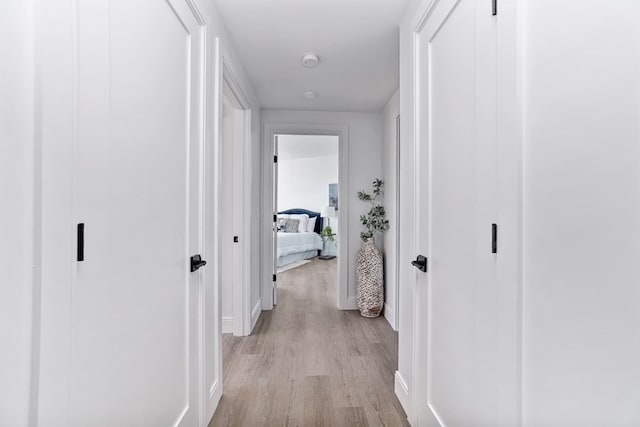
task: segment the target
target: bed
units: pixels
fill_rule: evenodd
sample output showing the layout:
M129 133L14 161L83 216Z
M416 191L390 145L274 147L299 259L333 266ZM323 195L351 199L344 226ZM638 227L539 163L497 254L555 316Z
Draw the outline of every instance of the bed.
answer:
M323 246L323 241L319 234L322 229L322 219L319 213L303 209L290 209L277 213L280 218L292 215L306 215L310 218L316 218L315 224L313 232L297 232L291 233L277 232L277 266L280 267L295 262L312 258L318 255L318 251L322 250Z

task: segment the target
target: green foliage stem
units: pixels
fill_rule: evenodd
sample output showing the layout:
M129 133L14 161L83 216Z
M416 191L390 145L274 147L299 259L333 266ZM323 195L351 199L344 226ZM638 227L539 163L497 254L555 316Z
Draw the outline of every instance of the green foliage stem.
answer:
M381 179L377 178L372 182L373 192L370 194L364 191L358 191L358 198L362 201L370 202L372 206L368 213L360 216L360 221L366 230L361 232L360 236L363 241L374 237L375 233L383 232L389 229L389 222L386 218L386 213L381 201L384 193L384 183Z

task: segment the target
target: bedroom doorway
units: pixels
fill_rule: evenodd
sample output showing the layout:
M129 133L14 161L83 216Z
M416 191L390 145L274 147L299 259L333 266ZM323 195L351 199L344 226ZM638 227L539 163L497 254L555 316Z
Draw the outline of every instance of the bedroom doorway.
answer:
M339 150L340 139L338 135L286 134L274 134L273 198L275 217L273 240L274 245L273 258L274 283L273 292L273 306L278 304L278 281L289 287L295 282L309 283L315 280L320 282L336 291L338 280L338 243L340 239L339 208L339 171L340 167Z
M245 96L236 84L225 66L225 77L223 81L222 102L222 114L220 140L220 180L225 184L220 186L220 211L219 215L220 251L221 317L221 325L222 333L232 333L236 336L247 336L251 331L251 314L249 306L249 275L244 260L249 258L249 234L247 206L250 206L247 172L247 141L250 137L250 111Z

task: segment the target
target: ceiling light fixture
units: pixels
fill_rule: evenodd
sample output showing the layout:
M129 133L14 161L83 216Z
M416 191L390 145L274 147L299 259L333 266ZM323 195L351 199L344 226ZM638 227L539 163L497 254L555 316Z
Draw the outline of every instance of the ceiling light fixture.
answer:
M308 92L304 92L303 96L305 96L303 97L309 100L312 100L317 98L317 93L313 91L306 91Z
M319 57L315 54L311 53L306 53L301 59L303 66L307 68L314 68L318 65L319 61Z

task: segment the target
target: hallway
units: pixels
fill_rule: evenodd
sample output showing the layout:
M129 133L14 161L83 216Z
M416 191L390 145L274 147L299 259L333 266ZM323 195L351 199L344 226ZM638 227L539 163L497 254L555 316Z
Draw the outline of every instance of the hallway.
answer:
M393 374L397 367L397 336L383 317L368 319L361 317L357 311L340 311L335 308L335 286L336 260L322 261L316 258L310 263L279 275L279 304L275 310L263 313L252 335L248 337L224 336L224 385L223 396L210 426L396 426L407 425L406 416L393 390Z

